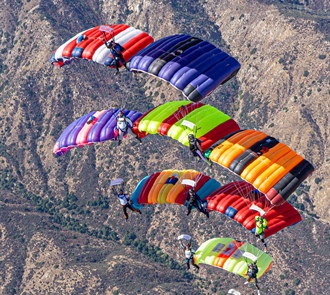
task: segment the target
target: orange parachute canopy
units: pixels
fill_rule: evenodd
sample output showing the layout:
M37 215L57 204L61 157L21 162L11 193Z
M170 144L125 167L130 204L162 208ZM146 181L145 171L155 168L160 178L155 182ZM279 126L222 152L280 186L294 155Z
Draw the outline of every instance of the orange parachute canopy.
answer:
M232 171L246 181L250 183L261 192L275 205L283 204L288 198L310 174L314 171L314 167L305 159L287 146L274 138L260 131L254 130L240 130L233 134L228 135L205 152L210 160Z

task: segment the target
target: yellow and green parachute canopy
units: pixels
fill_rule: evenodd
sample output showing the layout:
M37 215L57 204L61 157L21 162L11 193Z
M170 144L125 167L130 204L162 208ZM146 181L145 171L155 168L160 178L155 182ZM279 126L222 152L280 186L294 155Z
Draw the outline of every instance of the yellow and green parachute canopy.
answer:
M149 134L157 134L170 137L184 145L189 147L188 135L192 133L197 138L202 141L201 145L204 151L205 150L229 134L240 130L239 126L231 117L210 105L199 103L193 103L186 101L171 101L158 106L148 112L135 121L133 128L133 132L141 138Z
M230 238L213 238L203 243L197 250L194 258L196 265L201 263L218 267L230 272L241 276L247 279L247 274L248 264L251 263L256 262L258 269L257 277L260 277L272 267L272 257L266 253L250 244Z

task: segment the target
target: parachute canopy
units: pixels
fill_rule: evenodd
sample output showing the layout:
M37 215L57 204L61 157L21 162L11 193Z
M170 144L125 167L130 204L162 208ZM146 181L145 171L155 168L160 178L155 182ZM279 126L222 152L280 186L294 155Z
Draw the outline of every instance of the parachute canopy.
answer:
M97 142L103 142L109 140L116 140L115 128L117 123L116 118L119 111L124 111L124 115L130 119L133 122L143 114L136 111L114 109L108 109L110 110L94 111L85 115L71 123L63 132L58 139L52 151L59 157L74 147L82 147L85 145L90 145Z
M130 197L134 207L139 208L143 207L146 204L156 204L154 203L163 204L165 203L170 204L175 204L184 205L184 203L188 189L182 183L183 180L188 179L194 180L196 184L195 190L201 198L203 200L213 191L221 186L219 182L195 170L174 170L170 169L159 172L150 175L141 180Z
M259 192L258 193L252 185L244 181L234 181L223 186L214 192L209 196L205 198L205 202L207 202L207 211L216 211L226 215L242 225L251 232L255 233L255 217L262 215L268 220L267 228L265 230L265 237L268 237L285 228L286 227L291 226L301 221L302 219L299 213L292 205L287 202L278 206L273 206L265 196ZM265 213L261 214L260 215L260 211Z
M180 242L184 243L183 242L186 244L190 243L192 239L191 236L190 236L187 234L182 234L177 238Z
M259 270L257 274L258 279L272 267L272 260L271 256L250 244L230 238L213 238L203 243L197 250L194 256L195 263L200 265L200 263L218 267L230 272L241 276L247 279L247 274L248 264L256 262Z
M107 66L114 67L114 61L113 57L110 53L110 49L106 47L103 41L104 40L108 41L112 39L126 49L122 53L125 61L129 60L136 54L155 40L145 32L125 24L115 24L113 25L102 25L80 32L60 46L51 56L50 61L54 66L61 67L69 63L75 59L86 59Z
M310 163L287 146L274 138L260 131L252 130L241 130L232 135L229 135L222 140L220 144L216 144L211 147L209 153L209 159L229 169L243 179L250 183L261 192L275 205L283 204L291 194L292 194L314 169Z
M130 69L133 71L144 72L155 76L168 82L174 87L180 90L190 101L197 102L203 99L220 85L224 83L236 75L240 68L239 62L234 58L207 41L185 34L178 34L163 38L154 42L133 57L130 63Z
M137 120L134 125L133 130L140 138L148 134L159 134L163 136L166 135L178 141L184 145L189 146L188 134L193 133L196 137L202 141L201 145L204 150L208 148L213 144L227 135L240 129L237 123L226 114L212 106L199 103L195 104L187 101L171 101L158 106L146 113Z
M298 211L294 209L292 205L287 202L280 206L273 206L263 194L255 192L255 188L250 184L243 181L237 181L222 186L218 181L195 170L173 170L169 169L149 175L142 179L137 186L132 194L131 199L134 207L140 209L147 204L174 204L185 205L186 195L189 188L193 187L203 202L204 208L210 212L218 212L226 215L242 225L248 230L254 233L255 229L255 217L260 215L259 211L265 211L263 217L267 218L268 224L267 229L265 229L265 237L268 237L285 228L301 221L301 217Z

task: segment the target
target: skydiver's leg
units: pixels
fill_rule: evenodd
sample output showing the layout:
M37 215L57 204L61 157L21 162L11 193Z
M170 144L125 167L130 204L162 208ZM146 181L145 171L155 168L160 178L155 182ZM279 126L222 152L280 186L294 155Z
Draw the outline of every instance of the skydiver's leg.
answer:
M141 137L140 139L138 136L135 135L135 134L130 127L129 129L128 127L127 132L129 133L133 136L141 143L142 143Z
M195 159L196 157L199 162L201 160L200 156L195 152L197 151L192 151L193 157L194 155Z
M199 266L194 263L193 259L191 259L191 262L194 267L198 270L199 270Z
M192 207L191 205L188 205L188 210L187 215L189 215L191 213Z
M135 212L139 212L141 214L143 213L139 210L134 208L129 204L127 204L127 206L131 211Z
M254 280L255 280L255 285L258 290L259 290L258 281L256 276Z
M212 162L204 157L200 151L198 149L196 152L200 158L201 159L205 162L211 167L212 166Z
M260 239L260 240L263 244L265 248L265 252L267 252L267 242L265 240L265 234L263 233L259 234L261 235L256 235L256 237Z
M123 207L124 216L127 222L128 217L127 210L127 205L123 205L122 207Z
M190 268L190 262L189 261L191 260L187 259L186 260L187 270L191 269Z
M124 133L124 131L120 129L118 129L118 139L117 137L118 141L118 145L120 145L123 139Z
M202 207L201 209L199 205L200 204L194 204L194 206L198 211L203 213Z
M265 240L263 239L261 239L261 240L263 244L265 249L264 250L266 253L267 251L267 244Z
M128 68L126 63L122 56L122 54L120 60L122 64L123 64L127 71L130 71L130 69Z

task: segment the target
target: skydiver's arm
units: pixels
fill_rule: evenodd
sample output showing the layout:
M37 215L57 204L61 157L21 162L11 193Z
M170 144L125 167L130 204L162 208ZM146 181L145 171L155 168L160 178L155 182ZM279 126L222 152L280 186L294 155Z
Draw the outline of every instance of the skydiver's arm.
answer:
M197 203L202 210L202 206L203 202L201 198L200 198L198 194L196 194L196 197Z
M131 129L133 125L131 120L127 117L126 116L126 121L128 124Z
M198 140L196 138L196 146L201 153L203 152L203 150Z
M263 222L263 227L266 228L268 223L266 219L264 217Z
M108 49L112 48L111 47L105 39L103 39L103 42Z

